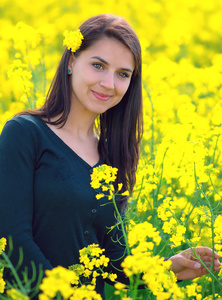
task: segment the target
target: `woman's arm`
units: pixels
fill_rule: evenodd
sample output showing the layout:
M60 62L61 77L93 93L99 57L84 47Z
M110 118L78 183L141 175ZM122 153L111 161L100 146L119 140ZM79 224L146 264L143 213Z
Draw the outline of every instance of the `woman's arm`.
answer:
M28 132L19 122L12 120L5 125L0 137L0 237L4 237L7 239L12 235L13 245L13 251L10 259L15 267L17 265L19 257L19 247L22 247L23 251L23 263L19 271L23 271L25 266L28 266L29 270L31 261L33 261L37 268L41 264L44 269L51 269L52 267L50 263L43 254L33 239L32 229L33 211L34 177L36 153L36 140L30 129Z

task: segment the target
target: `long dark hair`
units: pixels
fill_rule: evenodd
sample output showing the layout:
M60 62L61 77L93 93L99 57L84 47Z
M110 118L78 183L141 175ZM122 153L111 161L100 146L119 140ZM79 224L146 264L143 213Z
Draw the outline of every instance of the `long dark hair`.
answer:
M100 136L98 148L99 154L103 162L112 166L118 168L118 174L117 181L123 183L123 189L128 190L132 192L136 176L135 177L139 156L139 146L142 135L142 95L141 72L141 48L138 38L133 30L125 20L119 17L108 14L102 14L87 19L79 28L84 37L81 47L75 53L76 58L84 50L91 46L94 43L104 37L115 38L129 48L134 58L135 68L127 91L119 104L99 116L99 127L98 129ZM19 114L32 114L47 119L49 124L65 126L70 110L71 103L70 100L70 81L67 72L71 51L66 49L59 64L56 74L53 80L48 93L45 104L39 109L26 111ZM61 114L60 118L52 122L50 119ZM126 204L127 198L121 202L121 206Z

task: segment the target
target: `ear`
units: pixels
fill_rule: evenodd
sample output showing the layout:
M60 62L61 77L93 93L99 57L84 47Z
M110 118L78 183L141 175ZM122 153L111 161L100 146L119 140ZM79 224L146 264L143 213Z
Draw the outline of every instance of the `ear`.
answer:
M68 67L68 71L69 69L71 73L70 74L72 73L73 66L75 58L74 55L74 53L71 53L69 58Z

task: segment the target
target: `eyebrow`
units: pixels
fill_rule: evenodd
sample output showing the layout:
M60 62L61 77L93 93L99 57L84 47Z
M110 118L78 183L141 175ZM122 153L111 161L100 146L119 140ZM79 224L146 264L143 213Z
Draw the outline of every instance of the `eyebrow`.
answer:
M100 61L106 65L109 65L109 63L102 58L98 56L94 56L90 58L92 59L96 59ZM132 73L133 73L133 70L129 68L121 68L121 70L126 71Z

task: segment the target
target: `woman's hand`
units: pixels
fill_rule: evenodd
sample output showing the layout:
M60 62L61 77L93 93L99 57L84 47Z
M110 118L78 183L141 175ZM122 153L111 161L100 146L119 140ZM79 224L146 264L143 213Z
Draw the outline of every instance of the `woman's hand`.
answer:
M193 279L197 277L199 277L208 273L208 272L205 268L198 260L191 249L192 248L189 248L169 258L172 262L171 268L177 277L178 280L182 280ZM213 253L212 249L211 249L207 247L194 247L193 249L199 257L205 264L210 270L212 263L212 257ZM215 252L214 253L214 271L219 271L220 269L220 264L219 260L220 256Z

